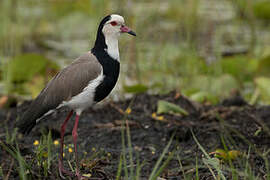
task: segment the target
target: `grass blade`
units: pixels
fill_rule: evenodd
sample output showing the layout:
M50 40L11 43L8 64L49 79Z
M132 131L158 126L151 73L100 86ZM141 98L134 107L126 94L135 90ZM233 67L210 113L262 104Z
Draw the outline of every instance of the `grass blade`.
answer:
M184 179L185 180L187 180L186 175L184 171L183 166L181 162L181 160L179 154L177 154L177 157L179 165L183 175Z
M157 171L154 175L153 178L155 180L158 178L158 177L163 171L167 166L168 164L174 156L175 152L174 150L171 154L170 152L170 154L163 164Z
M126 118L126 132L128 144L128 147L129 151L128 149L129 154L130 168L130 175L132 178L133 180L134 178L134 169L133 158L131 140L130 130L129 127L128 121Z
M198 167L198 157L196 155L196 180L199 180L199 176Z
M26 167L25 165L26 163L20 153L19 148L17 142L16 144L16 154L19 165L19 173L20 179L25 180L27 180L26 171Z
M217 179L213 171L209 165L213 166L217 171L220 177L224 180L226 180L226 179L217 163L214 160L213 162L213 157L212 159L201 145L195 136L192 130L191 131L192 135L194 140L200 149L206 157L205 161L204 162L208 167L210 171L214 177L216 179Z
M122 155L123 159L122 158L123 162L124 168L125 179L128 179L128 171L127 166L126 155L126 151L125 138L124 123L124 119L122 120L121 129L121 135L122 147L123 157Z
M140 180L140 174L141 170L145 163L145 159L140 165L139 160L139 158L137 158L137 163L136 174L136 178L134 179L139 180Z
M123 154L121 153L120 157L117 171L116 180L120 180L120 179L122 168Z
M159 168L161 162L165 156L168 151L169 148L171 144L175 133L174 133L170 139L168 143L164 149L162 153L154 167L151 174L150 175L149 180L154 180L154 177L158 169L158 166Z
M47 159L48 163L48 169L46 170L49 170L51 165L52 157L52 139L51 132L50 130L47 138L47 141L48 155Z

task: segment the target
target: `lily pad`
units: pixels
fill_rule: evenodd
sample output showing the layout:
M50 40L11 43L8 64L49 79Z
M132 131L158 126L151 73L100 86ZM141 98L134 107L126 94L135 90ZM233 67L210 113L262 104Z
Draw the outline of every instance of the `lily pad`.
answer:
M269 21L270 19L270 4L269 0L264 0L266 1L256 2L253 7L254 13L255 16L260 19L267 20Z
M255 85L256 83L258 90L259 88L260 96L262 101L268 103L270 102L270 78L264 77L259 77L255 79Z
M214 104L217 103L218 103L219 99L218 96L215 96L209 92L204 91L201 91L197 92L191 95L190 98L190 99L194 101L201 102L201 103L207 101L208 101Z
M25 54L17 56L13 59L12 59L8 65L8 78L9 76L11 82L23 82L31 80L35 75L40 74L44 75L49 71L47 70L56 71L59 69L58 65L45 57L41 55L32 53L28 53L30 54Z
M55 75L59 68L59 66L55 63L43 56L38 54L28 53L30 54L25 54L17 56L10 61L7 65L7 68L5 68L7 71L7 75L9 84L11 84L8 88L8 92L10 93L25 94L30 93L34 98L37 93L37 91L41 90L44 86L47 81Z
M159 100L158 102L157 111L158 114L166 113L173 114L178 114L185 115L185 116L189 114L186 110L177 105L163 100Z
M259 76L266 76L270 77L270 70L269 72L270 66L270 56L267 56L265 57L259 61L257 70L256 75Z

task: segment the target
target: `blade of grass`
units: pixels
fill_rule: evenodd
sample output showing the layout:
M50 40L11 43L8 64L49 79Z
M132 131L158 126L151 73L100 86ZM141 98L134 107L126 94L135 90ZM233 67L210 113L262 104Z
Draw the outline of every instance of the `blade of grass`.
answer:
M126 132L128 144L128 147L129 151L128 149L129 154L130 168L130 175L132 178L132 179L136 178L134 176L134 168L133 159L133 155L131 141L130 131L128 121L126 118L125 122L126 120Z
M123 118L121 125L121 135L122 147L123 159L124 171L125 179L128 179L128 171L127 167L126 152L125 137L124 124L124 120Z
M18 159L19 167L19 173L20 179L25 180L27 180L26 171L26 167L25 165L26 163L20 153L19 148L17 142L16 145L16 155Z
M217 113L216 117L220 122L224 130L224 133L223 138L226 138L230 140L227 142L231 144L228 146L234 147L239 149L238 144L231 135L234 133L239 137L247 144L249 145L249 154L252 148L253 149L254 149L256 153L260 156L262 156L262 153L256 149L256 147L247 139L246 139L244 135L243 135L237 130L233 128L228 124L227 124L222 117L218 114ZM234 173L249 179L257 179L255 176L254 172L252 172L252 169L248 161L249 157L247 157L245 161L247 162L241 162L240 159L237 159L238 162L238 166L243 166L244 171L235 170ZM227 148L226 152L228 149L226 145L224 148ZM230 168L229 170L231 170ZM242 174L240 173L242 172Z
M192 130L191 131L193 138L200 149L206 157L207 159L207 163L205 160L204 162L208 167L210 171L214 177L216 179L217 179L213 171L209 165L210 164L216 169L220 177L224 180L226 180L226 179L223 174L220 168L220 167L217 166L216 163L214 163L212 159L201 145L195 136Z
M252 165L250 165L248 159L249 161L250 153L252 147L250 145L249 149L250 148L247 159L246 159L248 167L247 165L247 173L245 174L245 178L248 179L253 180L257 180L258 179L259 180L260 179L258 175L256 177L255 173L256 172L252 170Z
M48 168L47 169L49 170L51 165L52 155L51 151L52 145L52 141L51 132L50 130L47 138L47 141L48 155L47 159L48 163Z
M258 155L264 159L265 159L264 154L258 150L254 144L250 142L246 137L245 139L245 136L235 129L231 127L230 126L225 124L228 129L232 132L234 133L239 137L253 149ZM270 176L266 177L269 178L268 180L270 179ZM269 171L268 172L269 174Z
M27 180L26 172L28 172L25 170L29 169L28 165L27 164L23 158L20 153L18 144L16 142L16 148L14 148L14 147L10 145L8 146L3 142L1 141L0 143L4 150L8 152L13 158L17 160L19 164L18 171L18 172L20 179L25 180Z
M246 157L245 170L244 172L246 177L247 174L249 174L249 165L248 160L250 156L251 146L249 146L248 152Z
M15 141L17 133L17 128L14 128L11 134L9 133L8 128L7 126L5 127L6 131L5 136L6 138L6 142L7 144L11 144Z
M67 160L69 166L72 172L74 172L75 171L70 161L71 160Z
M17 149L10 145L6 145L4 142L0 141L0 143L4 150L9 153L12 157L18 161L20 160L17 155ZM28 166L24 159L21 159L23 163L23 165L27 168L25 169L30 169L30 166Z
M141 168L140 164L138 151L136 151L136 169L135 180L139 180L140 178L140 169L141 171L140 166Z
M0 177L4 178L4 176L2 166L0 166Z
M174 150L171 154L170 152L170 154L163 164L161 166L154 175L153 178L153 180L156 180L158 177L163 171L167 166L168 164L174 156L175 152Z
M205 150L201 145L194 134L192 130L191 131L193 138L200 149L207 158L207 159L211 159L211 158Z
M139 180L140 180L140 174L141 170L145 163L145 159L140 165L139 160L139 159L137 156L137 163L136 174L136 178L134 179Z
M204 164L207 166L210 172L215 180L219 180L218 179L215 174L211 167L209 166L210 162L206 160L210 160L208 159L203 159Z
M265 153L263 153L263 158L265 162L266 172L266 174L267 180L270 180L270 175L269 166L268 155L269 151Z
M182 166L181 160L179 154L177 154L177 157L180 168L184 177L184 180L187 180L186 175L183 169L183 164Z
M125 125L124 126L125 122L127 126L126 128L127 138L129 150L130 161L131 167L131 177L134 178L134 170L133 163L132 150L131 139L130 132L127 120L128 113L125 113L123 119L122 118L121 129L121 137L122 145L123 159L124 169L125 179L128 179L129 173L128 175L128 170L126 156L126 148L125 137L125 133L124 129ZM130 108L134 101L135 97L133 97L130 102L128 106L128 108Z
M198 158L196 154L196 180L199 180L199 176L198 167Z
M120 157L117 171L116 180L120 180L120 179L122 168L123 155L121 152Z
M230 158L228 158L230 169L232 173L232 178L233 180L237 180L238 178L238 176L236 174L236 170L232 162L232 159ZM225 152L228 152L229 150L225 142L224 137L221 133L220 135L221 141L223 146L225 150Z
M158 169L158 166L159 168L161 162L165 156L168 151L169 148L172 142L173 138L175 134L175 132L170 139L168 143L164 149L161 155L155 165L153 169L151 174L150 175L149 180L154 180L154 178L153 178L155 175Z

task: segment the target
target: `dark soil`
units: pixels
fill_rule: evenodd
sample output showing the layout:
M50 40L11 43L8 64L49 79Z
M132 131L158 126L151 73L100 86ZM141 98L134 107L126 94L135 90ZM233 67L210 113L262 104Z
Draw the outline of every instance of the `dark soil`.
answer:
M215 106L204 104L199 104L191 101L175 92L165 95L156 95L140 94L129 100L118 102L111 102L103 105L99 105L84 112L81 117L78 130L79 134L78 140L81 164L81 171L85 173L91 173L91 178L96 179L115 179L122 149L121 130L121 124L125 116L123 112L129 105L132 111L127 117L130 130L135 167L138 159L144 164L141 170L141 179L147 179L151 173L154 166L173 134L175 134L172 144L170 148L170 152L177 150L174 157L160 176L166 179L183 179L183 172L186 176L195 177L196 173L195 165L197 160L200 179L214 179L207 166L203 162L204 156L198 145L194 140L193 133L207 153L213 152L217 149L237 150L244 154L241 158L234 160L232 165L236 168L238 172L243 172L247 169L244 162L248 162L251 170L254 175L262 179L266 178L267 170L265 159L270 160L270 154L262 156L270 147L270 106L250 106L240 97L236 96L225 100L221 103ZM52 165L47 177L42 176L40 168L36 161L36 148L33 144L34 140L39 140L41 136L41 132L46 133L50 129L54 140L59 139L60 135L60 127L68 112L68 109L62 109L57 112L47 117L39 124L35 127L29 135L17 138L21 153L28 163L32 166L31 170L28 174L34 179L59 179L57 168L57 154L59 146L54 146L53 151L55 154ZM0 138L3 143L6 139L6 127L11 132L17 117L29 106L30 102L24 102L22 105L5 110L0 110L0 120L1 124L0 133ZM169 115L163 115L164 120L158 120L152 117L152 113L156 112L157 106L157 101L162 99L177 104L189 112L189 116ZM10 179L19 179L18 172L18 163L0 145L0 164L2 168L4 176ZM71 133L74 121L74 116L67 128L65 139L65 145L72 144L72 138ZM232 175L229 163L223 162L223 173L227 179L231 179ZM73 155L66 150L65 165L68 168L67 160L74 161ZM181 169L176 155L181 158L182 167ZM129 158L127 155L128 163L129 168ZM239 175L240 179L244 178Z

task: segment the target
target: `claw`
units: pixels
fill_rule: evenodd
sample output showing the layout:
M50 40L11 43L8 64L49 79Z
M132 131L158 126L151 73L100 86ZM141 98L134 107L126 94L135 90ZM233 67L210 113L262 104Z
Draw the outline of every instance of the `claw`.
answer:
M73 173L65 169L64 168L62 163L59 159L59 169L58 167L59 171L59 174L62 179L66 179L64 175L63 174L63 173L69 175L67 176L71 176L72 178L73 174Z

